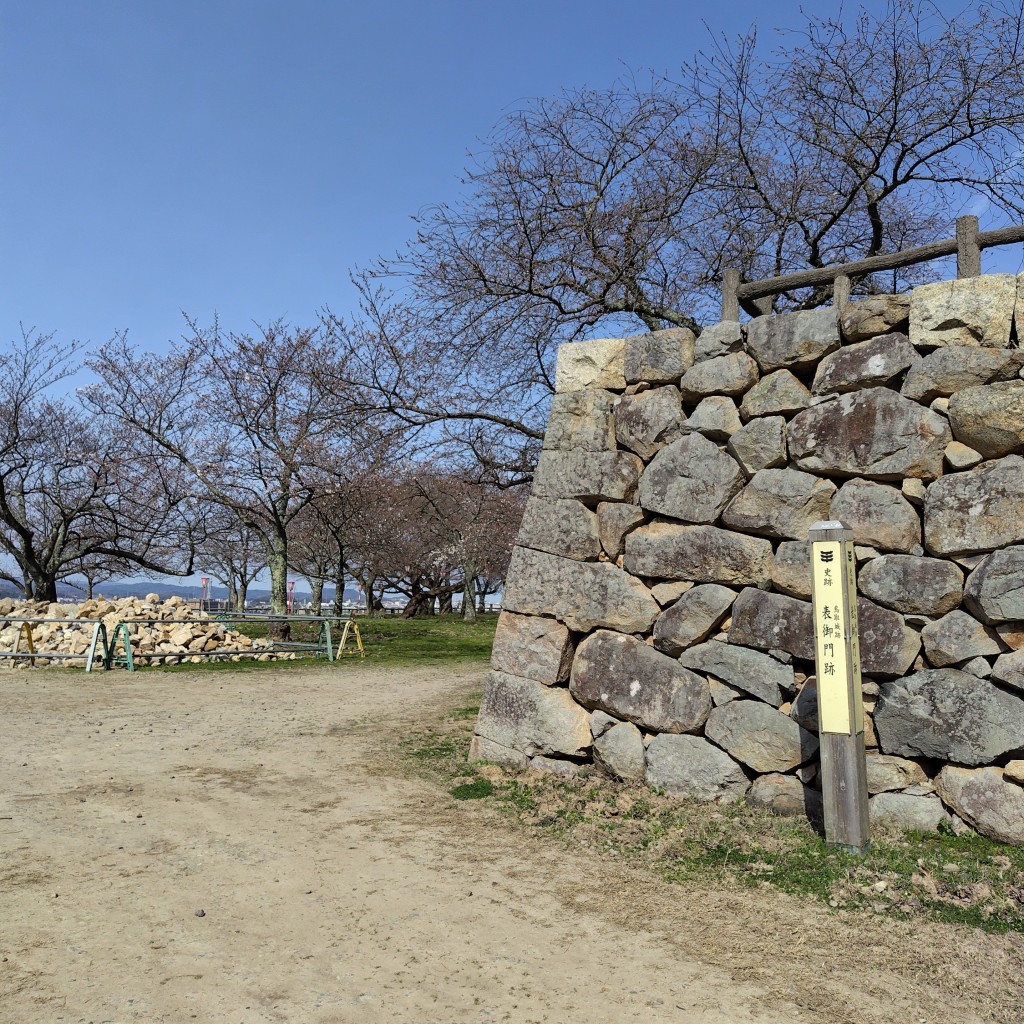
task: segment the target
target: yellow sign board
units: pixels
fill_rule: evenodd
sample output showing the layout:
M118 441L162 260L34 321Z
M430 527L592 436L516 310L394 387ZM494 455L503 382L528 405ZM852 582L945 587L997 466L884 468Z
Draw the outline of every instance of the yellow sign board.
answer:
M813 604L816 639L816 656L820 731L853 736L864 731L856 595L856 573L852 540L822 540L811 543Z

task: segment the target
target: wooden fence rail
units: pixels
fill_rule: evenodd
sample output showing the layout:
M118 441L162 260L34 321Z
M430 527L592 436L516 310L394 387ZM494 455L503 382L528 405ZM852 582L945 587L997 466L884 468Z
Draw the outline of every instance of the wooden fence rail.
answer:
M738 320L740 308L753 317L771 313L773 297L794 289L832 283L834 304L841 308L849 301L851 278L869 273L895 269L953 255L957 255L957 278L979 277L981 271L980 254L983 249L1009 244L1024 242L1024 225L980 232L976 215L956 218L956 238L936 242L891 254L884 254L842 264L802 271L753 282L742 282L740 270L726 269L723 274L722 320Z

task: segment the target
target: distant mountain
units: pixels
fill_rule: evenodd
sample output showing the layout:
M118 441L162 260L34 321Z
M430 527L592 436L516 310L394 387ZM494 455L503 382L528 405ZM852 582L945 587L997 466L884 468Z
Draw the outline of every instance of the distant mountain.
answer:
M125 597L142 597L155 592L163 601L174 595L190 600L200 600L202 587L184 583L172 583L165 581L139 581L117 582L112 581L95 586L95 593L108 598ZM58 584L58 600L67 603L79 603L85 599L85 591L63 584ZM258 604L269 603L270 597L269 589L250 589L247 593L248 602ZM215 601L227 601L227 590L222 587L211 587L210 598ZM294 592L295 600L300 604L308 602L311 597L310 590L297 587ZM0 585L0 596L20 596L15 587ZM356 602L359 596L354 588L346 587L344 597L346 602ZM324 603L334 602L334 587L325 586L323 596Z

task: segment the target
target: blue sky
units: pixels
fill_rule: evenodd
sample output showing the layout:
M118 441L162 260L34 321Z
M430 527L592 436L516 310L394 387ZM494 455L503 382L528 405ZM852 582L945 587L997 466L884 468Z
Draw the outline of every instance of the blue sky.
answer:
M516 3L355 3L320 0L89 0L0 0L0 324L9 339L20 323L98 344L122 328L142 347L157 347L183 331L181 309L208 321L216 309L230 330L282 316L294 323L308 322L325 303L343 313L353 304L348 268L400 247L413 231L410 216L427 204L454 198L467 154L505 112L527 99L579 85L606 86L627 69L671 71L708 40L702 17L714 32L738 33L757 18L764 34L801 23L798 1L720 3L522 0Z

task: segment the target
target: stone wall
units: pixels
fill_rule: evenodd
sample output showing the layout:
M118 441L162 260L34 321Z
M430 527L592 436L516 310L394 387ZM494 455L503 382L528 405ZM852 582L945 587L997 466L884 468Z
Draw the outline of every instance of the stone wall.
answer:
M471 756L573 775L589 763L618 780L641 781L703 800L746 800L782 814L819 814L816 695L807 530L816 519L842 519L856 538L871 817L874 822L922 829L963 822L1000 841L1024 844L1024 352L1024 276L996 275L920 286L910 295L877 296L834 308L715 324L696 337L685 328L562 346L547 434L511 569Z

